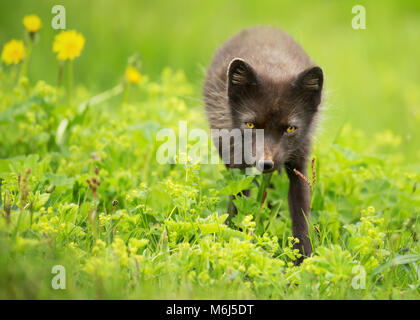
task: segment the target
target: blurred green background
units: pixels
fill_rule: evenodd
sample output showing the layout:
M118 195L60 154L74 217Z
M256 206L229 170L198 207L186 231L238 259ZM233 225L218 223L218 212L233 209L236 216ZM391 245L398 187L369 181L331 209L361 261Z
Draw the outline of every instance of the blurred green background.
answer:
M281 27L292 35L324 70L326 78L325 120L320 133L326 139L334 139L343 124L349 121L353 128L360 128L373 139L378 132L390 130L399 137L401 150L411 161L418 162L420 158L418 143L420 136L420 68L418 60L420 56L420 1L260 1L251 0L241 1L212 0L208 1L112 1L108 0L84 1L80 0L60 1L1 0L0 5L0 47L11 38L24 38L22 19L24 15L34 13L40 16L43 22L39 42L33 53L29 67L29 80L43 79L52 84L56 83L58 62L51 50L53 38L57 32L51 28L52 6L60 3L66 7L67 29L75 29L85 36L86 44L82 54L75 62L77 84L83 84L93 93L113 86L121 79L128 57L135 52L139 52L142 62L142 72L155 79L166 66L184 70L190 80L196 87L196 98L200 98L205 69L217 47L229 37L244 27L255 25L273 25ZM362 4L366 9L366 30L352 30L352 6Z

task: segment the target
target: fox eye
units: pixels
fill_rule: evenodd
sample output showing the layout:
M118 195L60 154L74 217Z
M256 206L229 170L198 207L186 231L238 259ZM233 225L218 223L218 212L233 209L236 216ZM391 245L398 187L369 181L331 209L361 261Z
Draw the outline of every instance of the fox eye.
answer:
M251 122L246 122L247 127L251 129L255 128L255 124Z
M297 129L296 126L288 126L286 130L287 133L291 133L295 131Z

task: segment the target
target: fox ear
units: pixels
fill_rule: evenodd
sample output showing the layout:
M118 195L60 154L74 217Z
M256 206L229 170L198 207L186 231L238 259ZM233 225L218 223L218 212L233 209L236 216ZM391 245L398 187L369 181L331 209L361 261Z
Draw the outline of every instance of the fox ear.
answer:
M307 69L299 74L294 82L294 86L302 90L315 93L316 92L321 92L323 83L324 83L324 75L321 68L319 67L314 67Z
M321 68L317 66L315 66L301 72L297 77L293 83L293 87L297 90L297 94L302 97L308 102L311 106L316 108L319 104L321 100L321 93L323 86L323 72Z
M295 86L302 90L305 90L311 92L319 92L322 90L323 84L323 72L321 68L317 66L310 68L300 73L294 83Z
M254 71L251 66L242 59L238 58L234 58L230 63L228 67L227 75L227 79L228 83L227 88L229 100L235 101L250 93L255 87L258 83L256 75Z

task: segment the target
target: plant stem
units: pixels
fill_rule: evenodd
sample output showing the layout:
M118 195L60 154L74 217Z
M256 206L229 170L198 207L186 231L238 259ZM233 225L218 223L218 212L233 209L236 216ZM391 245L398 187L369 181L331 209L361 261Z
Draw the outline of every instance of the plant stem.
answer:
M25 58L22 64L21 72L21 76L27 77L27 68L31 53L32 49L32 41L30 37L29 40L27 43L27 53Z
M62 76L64 67L64 62L63 60L59 60L58 74L57 77L57 87L58 89L61 85Z
M263 174L261 184L258 191L257 199L258 203L263 204L264 196L264 194L271 181L272 173L267 173L269 174Z
M228 208L228 227L232 227L232 207L233 199L233 195L229 195Z
M15 240L18 234L19 228L21 222L22 216L24 209L20 209L19 211L18 220L16 224L15 230L14 231L12 235L12 238Z
M0 209L2 205L2 195L1 197L2 193L2 191L1 193L3 179L1 177L0 180Z
M72 97L72 93L73 75L73 62L74 61L70 60L68 62L68 79L67 87L68 103L69 107L71 107Z
M122 102L123 106L126 102L128 98L130 89L130 83L126 82L128 83L125 83L124 88L123 98Z
M18 66L17 64L14 68L14 73L13 78L14 76L14 82L12 84L13 87L16 87L20 78L20 77L22 73L23 64L22 63Z

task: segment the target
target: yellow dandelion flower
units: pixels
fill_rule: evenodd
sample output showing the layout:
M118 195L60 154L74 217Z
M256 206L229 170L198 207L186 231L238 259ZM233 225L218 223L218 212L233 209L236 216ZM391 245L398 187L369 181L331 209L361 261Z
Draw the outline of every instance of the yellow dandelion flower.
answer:
M31 14L33 15L28 15L23 18L23 23L25 27L29 33L36 33L40 29L42 25L41 20L37 15L35 15Z
M141 75L134 67L130 66L129 65L126 69L125 74L125 79L130 83L139 83L141 79Z
M13 64L17 64L25 58L26 52L25 47L23 41L19 40L12 39L12 40L6 43L3 48L1 58L7 65Z
M62 60L73 60L79 56L84 46L85 40L82 34L78 33L73 30L69 31L63 31L56 35L53 45L53 52L57 52L57 59Z

